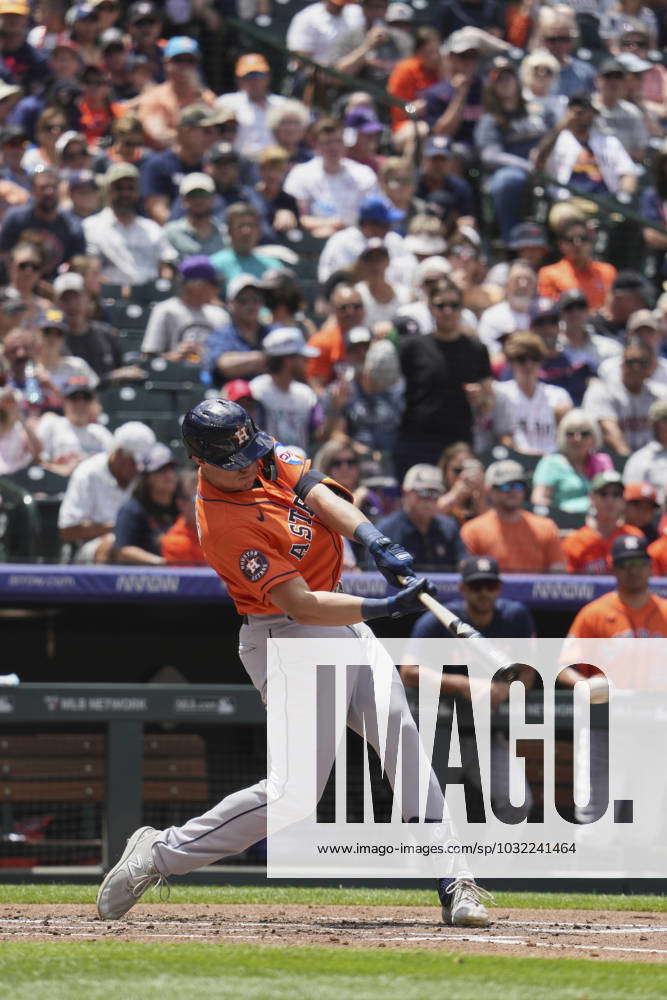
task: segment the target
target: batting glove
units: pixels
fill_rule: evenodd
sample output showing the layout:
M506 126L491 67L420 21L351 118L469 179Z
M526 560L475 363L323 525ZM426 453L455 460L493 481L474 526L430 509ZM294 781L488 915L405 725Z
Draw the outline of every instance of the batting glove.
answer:
M408 581L407 585L396 594L384 599L367 598L362 603L362 616L364 620L385 617L397 618L423 610L419 595L425 593L435 597L438 589L432 582L425 578L417 579L413 577Z
M368 522L364 522L355 529L354 537L359 541L364 544L373 558L378 569L390 585L397 588L402 586L401 578L414 577L413 556L399 544L386 537L373 525Z

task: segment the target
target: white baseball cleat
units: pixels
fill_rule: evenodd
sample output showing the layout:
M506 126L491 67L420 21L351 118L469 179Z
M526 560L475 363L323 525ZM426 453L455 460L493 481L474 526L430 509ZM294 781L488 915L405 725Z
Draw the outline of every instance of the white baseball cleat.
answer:
M162 832L147 826L138 829L128 840L125 850L117 864L107 874L100 887L97 897L97 910L100 918L106 920L118 920L133 907L150 887L166 885L166 878L159 872L154 863L152 853L152 845Z
M487 910L482 900L493 902L493 898L490 893L480 887L472 879L460 878L447 885L439 884L439 894L442 905L442 919L445 924L456 927L487 927L492 923Z

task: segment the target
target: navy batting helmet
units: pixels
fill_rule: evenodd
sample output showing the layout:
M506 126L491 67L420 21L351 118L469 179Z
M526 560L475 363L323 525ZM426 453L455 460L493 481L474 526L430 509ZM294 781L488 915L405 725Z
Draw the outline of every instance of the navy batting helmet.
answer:
M188 411L182 422L182 436L189 456L199 458L209 464L228 471L241 471L272 450L274 443L270 435L258 429L249 414L239 404L221 399L207 399Z

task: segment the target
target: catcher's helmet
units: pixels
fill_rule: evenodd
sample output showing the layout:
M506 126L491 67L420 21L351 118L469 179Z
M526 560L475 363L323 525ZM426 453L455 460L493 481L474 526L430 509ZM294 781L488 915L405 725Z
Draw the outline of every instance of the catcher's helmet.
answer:
M182 422L182 436L189 456L199 458L209 464L228 471L243 470L272 450L274 443L270 435L258 429L249 414L238 404L222 399L207 399L188 411Z

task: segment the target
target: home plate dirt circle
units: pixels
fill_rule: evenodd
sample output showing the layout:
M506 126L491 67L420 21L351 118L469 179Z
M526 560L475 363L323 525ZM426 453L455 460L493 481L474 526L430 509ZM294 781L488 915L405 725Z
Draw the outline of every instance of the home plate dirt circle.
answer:
M415 947L461 953L512 955L564 956L663 963L667 961L667 914L628 911L492 909L493 923L489 928L476 930L445 927L439 920L439 910L433 907L351 907L296 905L139 904L124 920L115 922L100 921L93 906L67 904L18 906L14 904L0 906L0 940L74 939L91 940L235 941L253 943L388 948Z

